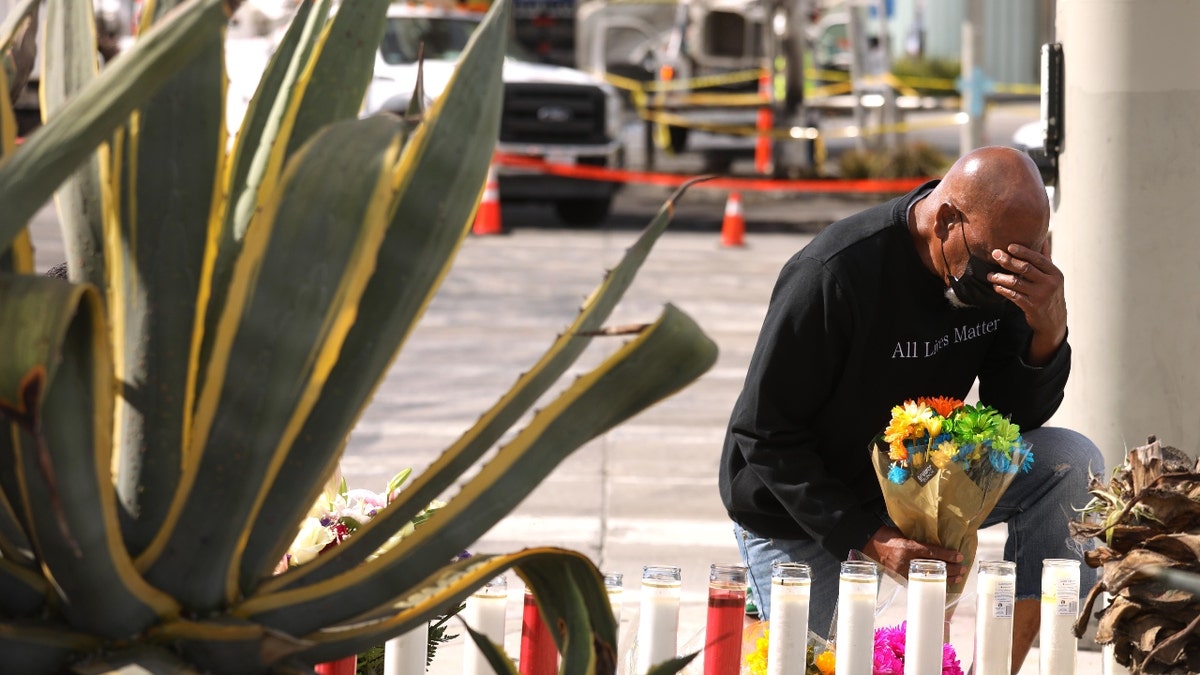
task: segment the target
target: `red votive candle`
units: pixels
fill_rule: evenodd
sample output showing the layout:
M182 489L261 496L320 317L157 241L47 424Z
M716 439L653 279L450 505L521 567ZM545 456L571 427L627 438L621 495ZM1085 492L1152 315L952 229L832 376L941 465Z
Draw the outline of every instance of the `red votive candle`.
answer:
M555 642L546 624L542 618L531 590L527 588L524 595L522 630L519 664L519 672L523 675L556 675L558 668L558 654Z
M710 569L710 577L704 655L704 675L738 675L740 671L746 592L746 567L742 565L713 564Z

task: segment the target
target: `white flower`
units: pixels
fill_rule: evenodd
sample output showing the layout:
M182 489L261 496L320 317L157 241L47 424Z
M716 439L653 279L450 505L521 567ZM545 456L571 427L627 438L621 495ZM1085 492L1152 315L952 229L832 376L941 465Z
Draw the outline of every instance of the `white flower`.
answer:
M288 555L292 565L302 565L312 560L329 544L334 541L334 535L328 528L322 525L319 519L310 517L305 519L302 524L299 532L288 550Z

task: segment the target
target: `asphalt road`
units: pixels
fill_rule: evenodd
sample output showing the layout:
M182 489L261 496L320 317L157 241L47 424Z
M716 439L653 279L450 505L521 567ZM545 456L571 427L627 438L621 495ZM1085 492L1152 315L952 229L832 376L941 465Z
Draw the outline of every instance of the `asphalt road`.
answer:
M682 567L684 583L679 640L684 650L701 646L709 564L739 560L731 530L716 493L716 469L727 416L741 385L775 276L783 262L829 222L881 200L885 196L833 197L804 194L747 194L745 247L725 248L718 243L725 194L701 189L683 196L676 218L610 322L614 325L652 320L668 301L692 315L720 347L719 362L695 384L584 446L560 465L524 501L471 548L479 552L505 552L538 545L564 546L586 553L604 570L624 573L627 592L622 616L621 651L626 656L637 627L637 589L643 564L673 564ZM349 439L342 467L351 485L378 489L401 468L423 469L515 381L573 318L579 305L667 197L667 190L634 186L622 192L609 221L591 231L559 228L549 207L526 206L503 209L506 235L468 237L441 289ZM63 259L52 207L40 212L32 225L39 270ZM975 602L965 596L951 631L951 641L969 665ZM511 575L506 647L515 658L520 646L521 582ZM887 601L877 625L897 624L904 619L904 595L885 580L880 601ZM448 675L461 672L462 637L444 647L429 672ZM617 339L598 339L564 381L591 367L620 344ZM980 559L1000 559L1004 529L982 531ZM1080 672L1101 672L1097 652L1080 652ZM1036 650L1021 673L1037 673Z

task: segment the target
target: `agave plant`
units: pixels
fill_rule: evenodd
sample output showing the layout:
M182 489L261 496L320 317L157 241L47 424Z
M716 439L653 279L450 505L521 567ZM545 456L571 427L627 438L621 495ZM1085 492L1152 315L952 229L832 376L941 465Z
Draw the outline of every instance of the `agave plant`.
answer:
M46 0L43 18L43 127L16 145L11 104L0 100L0 577L0 662L30 673L139 664L152 672L307 672L310 665L361 651L452 609L489 578L511 567L532 587L559 644L566 673L614 672L615 626L599 571L583 554L543 547L446 564L513 508L573 449L691 382L715 361L715 346L685 314L669 305L596 368L580 377L542 408L421 527L378 556L379 549L435 497L443 496L565 373L606 320L670 217L670 201L539 360L390 505L346 542L308 564L272 575L306 512L336 467L347 436L432 296L469 229L498 131L507 2L496 3L464 56L449 88L428 111L419 92L409 115L356 118L382 32L387 0L305 1L275 51L234 139L226 138L224 30L238 0L146 0L141 35L130 49L99 70L89 2ZM35 275L27 222L54 194L69 264L70 282ZM0 53L8 54L18 27L38 1L25 0L0 29ZM493 645L482 644L498 668L511 668ZM19 69L7 58L0 85Z

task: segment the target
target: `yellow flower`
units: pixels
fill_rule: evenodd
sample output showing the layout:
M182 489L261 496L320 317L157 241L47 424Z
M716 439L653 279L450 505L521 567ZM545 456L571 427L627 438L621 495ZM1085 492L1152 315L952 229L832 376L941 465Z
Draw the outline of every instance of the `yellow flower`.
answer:
M931 462L939 469L945 469L952 462L954 455L954 451L945 449L948 443L943 443L930 453Z
M936 415L932 415L927 418L922 418L921 423L929 436L934 437L941 433L943 418Z
M899 440L904 440L924 437L927 432L927 428L935 416L933 410L927 405L908 400L902 405L892 408L892 418L884 434L884 440L890 443Z
M745 662L750 675L765 675L767 668L767 658L769 646L769 629L764 629L762 636L755 639L755 649L747 654L745 658Z
M834 651L825 651L815 657L814 663L821 675L834 675L836 669L835 667L836 661Z

